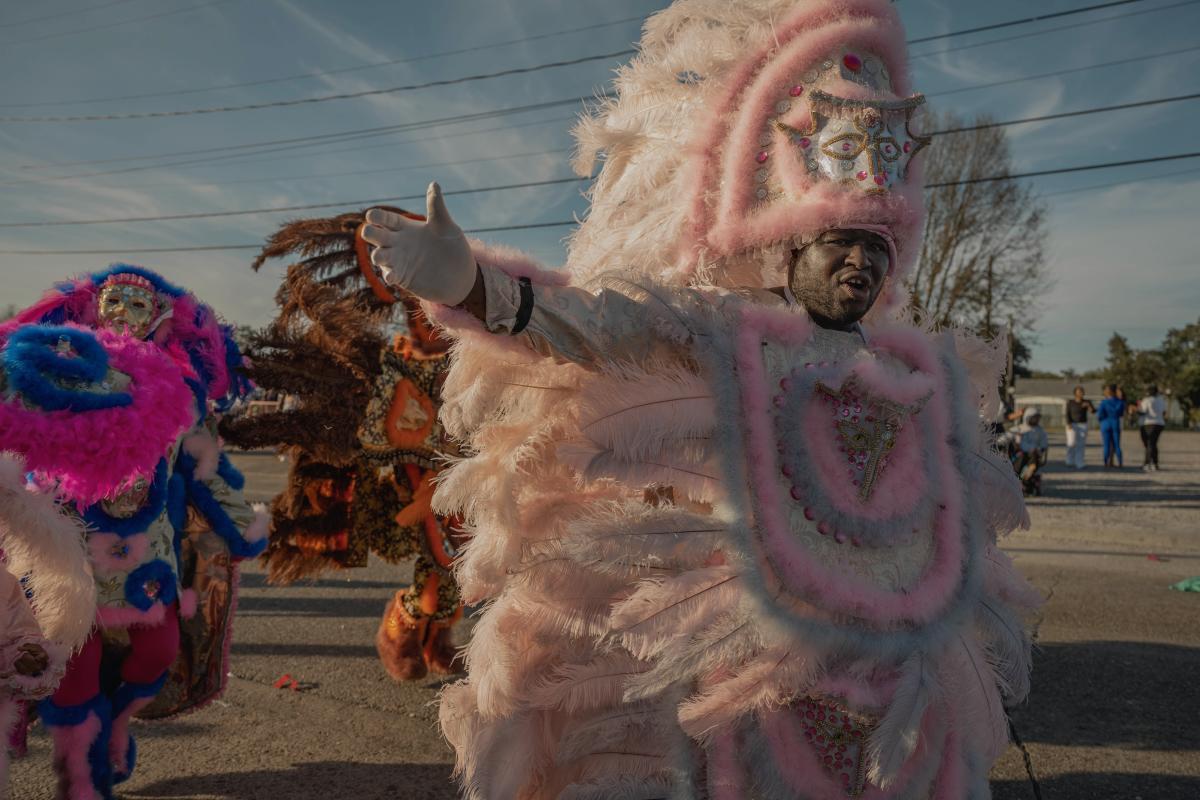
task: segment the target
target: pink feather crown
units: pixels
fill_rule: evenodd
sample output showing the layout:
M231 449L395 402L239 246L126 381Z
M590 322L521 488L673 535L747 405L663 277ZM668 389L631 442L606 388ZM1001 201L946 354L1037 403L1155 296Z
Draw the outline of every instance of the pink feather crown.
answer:
M921 173L915 156L929 141L914 130L913 116L924 100L910 92L903 28L887 0L802 1L773 27L774 36L740 60L723 80L722 89L703 116L710 121L692 147L690 170L692 205L681 251L684 271L694 271L704 258L727 259L748 252L812 237L829 228L875 226L891 231L899 262L892 265L892 280L903 278L914 262L924 217Z

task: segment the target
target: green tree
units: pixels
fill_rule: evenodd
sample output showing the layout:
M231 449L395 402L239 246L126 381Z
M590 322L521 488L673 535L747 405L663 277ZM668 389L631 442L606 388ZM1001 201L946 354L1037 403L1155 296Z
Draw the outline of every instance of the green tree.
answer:
M1169 330L1160 349L1164 370L1160 386L1170 391L1173 399L1179 403L1187 419L1192 422L1200 422L1200 320L1182 328Z

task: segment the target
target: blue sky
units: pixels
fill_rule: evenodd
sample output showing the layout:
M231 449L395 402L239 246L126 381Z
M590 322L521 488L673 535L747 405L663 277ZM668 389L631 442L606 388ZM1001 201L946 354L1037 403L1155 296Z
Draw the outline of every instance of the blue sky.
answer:
M662 0L441 0L435 3L315 0L47 0L36 5L6 3L0 17L0 117L72 116L235 106L420 83L623 50L638 38L639 21L437 58L418 57L647 15L667 4ZM114 121L0 122L0 223L210 212L419 194L436 177L447 190L567 177L572 106L291 150L130 158L392 125L588 95L605 87L616 59L452 86L263 110ZM1084 369L1102 364L1110 332L1117 329L1136 346L1156 346L1167 328L1195 321L1200 312L1200 258L1191 240L1200 217L1200 159L1034 179L1050 207L1052 280L1038 326L1035 367ZM1200 1L1142 0L1086 14L913 46L916 87L930 95L933 108L1010 119L1200 91ZM145 264L188 286L236 323L262 324L271 317L278 267L256 275L248 269L252 250L180 253L34 256L0 254L1 305L30 303L51 281L120 259ZM1037 170L1195 151L1199 102L1189 102L1009 128L1018 171ZM104 225L0 229L0 250L113 249L258 243L286 219L330 210ZM465 229L564 220L585 210L579 184L451 197L451 208ZM900 0L899 8L912 38L1095 4L1099 0ZM561 263L563 228L490 234L553 264ZM966 88L1126 58L1139 61L991 88ZM1045 34L989 45L980 43L1041 31ZM366 64L405 58L407 63L361 69ZM1188 48L1189 52L1158 58L1144 57ZM323 76L275 81L315 71Z

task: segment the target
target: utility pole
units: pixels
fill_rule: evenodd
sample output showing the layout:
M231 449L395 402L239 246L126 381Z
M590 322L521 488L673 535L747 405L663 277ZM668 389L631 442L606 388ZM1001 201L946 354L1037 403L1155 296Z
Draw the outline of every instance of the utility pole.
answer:
M1008 320L1007 337L1007 354L1005 380L1005 392L1007 404L1012 407L1015 404L1014 375L1014 358L1015 336L1013 330L1013 318L1010 316Z

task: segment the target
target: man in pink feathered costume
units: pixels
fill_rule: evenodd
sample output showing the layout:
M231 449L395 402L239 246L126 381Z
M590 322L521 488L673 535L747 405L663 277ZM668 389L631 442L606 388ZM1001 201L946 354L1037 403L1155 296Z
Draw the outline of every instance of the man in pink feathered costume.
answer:
M39 491L26 480L27 469L80 498L102 497L120 490L130 479L148 472L188 424L191 397L185 386L163 379L178 367L154 346L105 332L93 333L76 327L31 325L8 337L0 354L0 742L0 797L7 797L8 748L24 752L25 703L46 697L57 689L70 657L90 636L96 612L96 588L83 544L85 532L79 522L60 505L53 491ZM127 431L150 412L162 423L142 428L139 436L129 437Z
M44 474L87 527L87 549L95 580L97 626L71 659L56 691L39 705L40 718L52 731L61 797L67 800L109 800L113 785L129 777L137 755L128 725L134 715L148 706L161 691L180 652L180 617L190 618L196 611L195 596L181 580L182 552L190 518L198 516L224 541L228 560L258 555L265 544L265 520L255 516L241 496L242 478L220 451L219 444L204 423L211 410L235 396L237 351L210 308L147 269L121 264L78 280L58 285L43 300L0 328L7 351L40 344L61 349L68 357L87 356L90 346L84 331L59 326L45 342L47 325L75 324L95 329L97 337L132 350L150 349L159 359L152 369L128 370L113 362L114 376L87 374L107 391L123 383L162 383L170 402L139 407L132 401L119 409L129 415L124 426L105 431L101 439L82 443L102 451L120 449L126 440L148 439L160 443L154 464L107 493L88 492L53 471ZM59 398L62 388L51 382L31 381L27 393L35 402L69 404L76 410L107 402L106 395L84 392L82 397ZM101 684L106 643L122 650L115 690Z
M461 514L475 535L456 570L468 602L488 601L467 652L468 678L445 691L440 716L471 800L902 798L910 800L980 800L989 796L987 772L1008 742L1005 704L1022 700L1029 685L1029 639L1022 613L1038 599L996 546L996 537L1025 521L1019 486L982 435L1000 373L994 349L964 334L927 332L905 321L903 280L919 250L922 223L920 97L908 85L903 30L887 0L679 0L648 22L639 57L618 73L616 96L578 126L580 175L604 155L589 214L571 242L566 281L520 257L468 241L450 218L435 183L425 224L373 209L363 234L387 278L426 300L427 311L456 341L441 419L473 455L444 471L435 500L439 512Z

